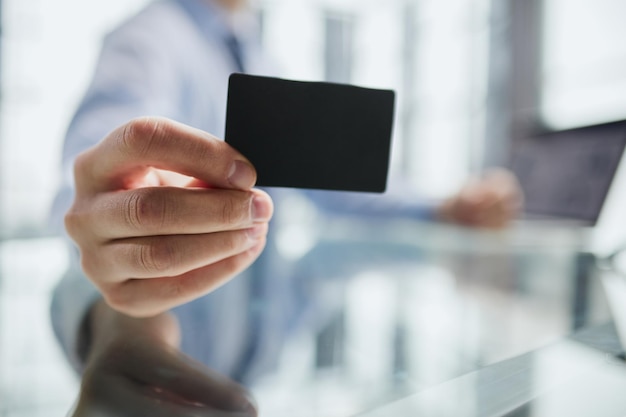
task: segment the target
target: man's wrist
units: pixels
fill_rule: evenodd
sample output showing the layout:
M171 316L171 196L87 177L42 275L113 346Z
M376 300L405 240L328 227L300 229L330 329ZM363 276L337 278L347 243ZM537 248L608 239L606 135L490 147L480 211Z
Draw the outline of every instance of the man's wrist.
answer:
M105 347L113 343L127 343L137 338L148 339L154 343L161 344L176 348L180 346L180 328L176 317L170 313L162 313L154 317L142 318L136 318L128 316L111 308L104 300L100 299L92 307L88 315L89 319L89 331L91 347L90 352Z

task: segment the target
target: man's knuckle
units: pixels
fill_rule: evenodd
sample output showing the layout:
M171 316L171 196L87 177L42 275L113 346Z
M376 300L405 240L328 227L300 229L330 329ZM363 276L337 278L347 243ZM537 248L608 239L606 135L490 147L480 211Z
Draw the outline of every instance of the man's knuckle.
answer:
M147 188L134 191L128 194L124 206L123 214L127 225L134 230L141 230L147 228L161 228L165 224L168 214L168 202L164 195L155 188Z
M80 222L80 216L77 210L73 206L65 213L64 218L64 226L69 236L74 239L78 234L81 229L79 226Z
M241 234L237 234L229 233L222 241L222 250L226 253L230 254L235 253L242 247L243 241L246 238L241 238Z
M102 290L102 295L106 303L113 309L131 317L147 317L149 313L147 300L139 296L134 292L130 290L129 285L133 283L133 280L127 280L129 281L119 282Z
M143 225L143 218L141 214L142 208L145 204L144 198L142 198L141 194L137 192L133 192L128 194L128 195L124 201L123 208L123 216L125 224L132 229L140 229Z
M175 280L171 280L166 284L163 285L162 290L162 294L165 300L178 300L186 294L186 281L177 279Z
M85 274L90 280L95 281L97 277L98 271L95 260L96 258L88 251L81 249L80 252L80 265L82 270Z
M223 201L221 209L221 221L225 224L231 224L235 221L236 217L235 212L235 205L232 200L228 199Z
M123 126L121 137L121 141L122 145L128 154L138 157L142 157L149 153L151 149L158 145L158 141L163 135L166 123L162 119L153 117L141 117L132 120Z
M87 152L82 152L74 159L73 170L75 178L81 178L84 172L88 172L92 165L91 159L87 157Z
M140 246L138 260L139 266L145 271L151 274L161 274L173 269L179 264L178 259L177 252L173 246L166 241L159 241L151 244Z
M114 309L121 312L126 312L132 308L132 301L128 293L124 291L124 287L121 283L116 285L112 285L105 289L102 289L102 294L107 304Z
M230 197L223 200L222 206L221 219L224 224L231 225L237 225L245 223L250 217L250 203L249 199L243 200L234 197Z

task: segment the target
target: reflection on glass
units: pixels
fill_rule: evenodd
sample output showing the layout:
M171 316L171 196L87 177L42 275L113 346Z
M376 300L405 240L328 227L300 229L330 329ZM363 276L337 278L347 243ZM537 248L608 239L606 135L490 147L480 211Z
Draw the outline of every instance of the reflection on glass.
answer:
M250 394L241 386L178 351L180 332L176 318L169 313L146 319L137 319L126 317L114 311L101 302L94 309L91 316L98 316L99 320L87 324L91 329L91 347L82 381L79 399L73 411L73 417L91 416L116 417L145 415L150 416L223 416L228 415L240 417L257 415L256 406Z
M534 353L521 356L482 370L474 372L364 414L361 417L414 416L418 415L444 417L486 417L495 416L518 417L595 417L599 416L618 417L626 413L626 397L622 394L626 388L626 368L621 362L611 359L605 354L574 342L566 341L549 346Z
M626 278L626 245L616 250L606 257L598 259L599 267L607 271L610 271L619 275Z

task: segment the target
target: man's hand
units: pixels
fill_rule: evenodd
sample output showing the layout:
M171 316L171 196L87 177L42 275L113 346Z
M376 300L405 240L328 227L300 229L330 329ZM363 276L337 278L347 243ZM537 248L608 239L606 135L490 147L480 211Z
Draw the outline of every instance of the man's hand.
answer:
M72 417L179 416L234 417L252 417L257 415L256 406L250 394L238 384L184 355L178 351L179 335L178 323L173 315L165 313L149 318L132 318L119 313L101 301L93 306L89 319L93 335L92 346L83 375L79 399L73 411Z
M514 219L518 216L523 204L523 195L517 179L507 170L494 170L486 173L482 178L469 182L455 195L443 203L439 210L439 217L444 220L466 226L495 229L504 228Z
M201 296L213 290L250 265L264 249L268 224L273 211L271 199L266 193L251 189L256 181L256 172L250 163L230 146L206 133L166 119L141 117L116 129L97 145L80 155L75 162L76 198L65 219L67 230L80 249L83 270L101 291L106 301L117 310L136 317L152 316Z

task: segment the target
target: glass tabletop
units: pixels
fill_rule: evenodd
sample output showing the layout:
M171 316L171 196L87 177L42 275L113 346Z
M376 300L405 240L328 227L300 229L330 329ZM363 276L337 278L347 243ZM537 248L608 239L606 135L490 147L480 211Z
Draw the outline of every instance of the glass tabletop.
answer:
M610 316L601 284L595 279L592 256L585 252L585 229L525 223L505 232L481 232L437 224L383 220L365 225L345 219L331 219L316 236L315 244L297 263L308 272L307 279L321 283L316 291L325 301L320 309L326 322L301 333L288 347L278 372L255 386L257 397L266 415L341 416L353 415L550 344L581 328L606 321ZM317 281L313 276L328 278Z
M364 413L553 344L576 331L611 320L611 313L591 255L585 251L585 230L522 223L505 232L481 232L437 224L406 221L369 220L365 223L343 218L329 218L312 224L287 218L277 229L275 254L280 265L289 265L289 274L296 283L304 307L278 348L279 354L271 372L264 372L247 384L262 416L350 416ZM0 245L2 271L0 297L0 416L66 415L79 395L80 381L59 349L51 330L48 308L51 290L68 264L64 244L59 238L6 241ZM263 315L277 306L261 303L255 311Z
M626 386L626 366L622 360L599 348L598 341L614 341L615 333L611 325L601 325L578 332L582 339L592 338L593 348L577 337L566 338L532 351L477 370L360 414L364 417L403 416L422 415L448 417L487 417L494 416L517 417L553 417L558 416L591 417L597 416L612 417L623 416L626 411L626 399L622 394ZM604 346L609 348L615 344L611 342Z

